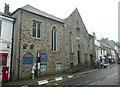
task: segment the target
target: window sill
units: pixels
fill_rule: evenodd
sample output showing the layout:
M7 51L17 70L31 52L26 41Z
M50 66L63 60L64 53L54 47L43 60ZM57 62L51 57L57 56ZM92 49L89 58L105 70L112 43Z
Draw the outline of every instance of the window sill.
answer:
M41 40L41 38L33 37L31 38Z

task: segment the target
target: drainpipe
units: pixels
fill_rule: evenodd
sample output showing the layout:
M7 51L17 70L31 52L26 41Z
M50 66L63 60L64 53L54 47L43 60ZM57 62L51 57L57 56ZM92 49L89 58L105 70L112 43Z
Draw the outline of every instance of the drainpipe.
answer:
M12 79L12 72L13 68L12 70L13 66L12 64L13 60L13 49L14 37L14 27L16 19L14 18L13 24L12 37L12 42L11 46L12 44L11 49L11 54L10 67L10 82Z
M21 43L21 35L22 23L22 10L20 13L20 27L19 40L19 45L18 58L18 80L20 76L20 57L21 51L20 53Z

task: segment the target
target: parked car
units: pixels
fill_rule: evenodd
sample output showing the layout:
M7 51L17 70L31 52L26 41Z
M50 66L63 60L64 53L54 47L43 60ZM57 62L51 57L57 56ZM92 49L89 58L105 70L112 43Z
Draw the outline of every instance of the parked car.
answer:
M117 63L120 64L120 59L119 57Z
M107 59L105 57L101 57L101 68L105 68L110 64L104 61Z
M102 63L101 63L101 68L105 68L110 65L107 63L108 64Z
M120 60L118 60L117 63L120 64Z

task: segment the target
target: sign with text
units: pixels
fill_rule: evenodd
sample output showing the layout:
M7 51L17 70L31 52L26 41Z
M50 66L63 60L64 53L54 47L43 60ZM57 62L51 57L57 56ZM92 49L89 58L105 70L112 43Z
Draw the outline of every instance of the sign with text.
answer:
M38 62L47 62L48 60L48 54L46 53L40 53L40 58L39 56Z
M23 58L23 64L33 64L33 58L31 57L26 56L24 57Z

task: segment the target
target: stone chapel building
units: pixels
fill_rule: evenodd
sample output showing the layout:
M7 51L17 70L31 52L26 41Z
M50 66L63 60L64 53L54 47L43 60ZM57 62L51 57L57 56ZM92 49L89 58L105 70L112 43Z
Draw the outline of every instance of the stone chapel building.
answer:
M25 5L24 7L20 8L19 8L10 15L15 18L16 18L16 20L14 28L14 35L13 50L13 54L12 59L13 57L12 71L13 79L28 78L32 77L31 76L31 70L34 63L37 63L37 71L38 75L54 74L54 73L62 71L68 68L71 68L76 65L81 64L85 65L86 63L89 67L91 65L90 61L90 55L92 55L94 61L95 55L94 50L93 48L93 53L90 53L89 46L90 45L94 46L94 42L89 42L89 35L84 24L80 15L77 8L73 11L69 17L65 19L61 19L44 12L29 5Z

